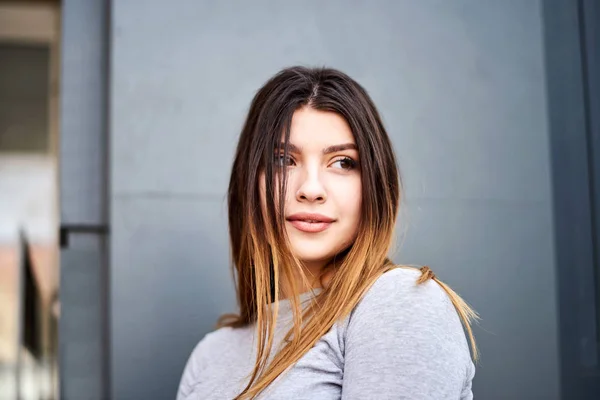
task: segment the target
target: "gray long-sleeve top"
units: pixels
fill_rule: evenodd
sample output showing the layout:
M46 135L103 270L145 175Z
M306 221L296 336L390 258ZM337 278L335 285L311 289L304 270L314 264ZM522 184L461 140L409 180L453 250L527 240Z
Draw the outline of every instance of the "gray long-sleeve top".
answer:
M276 379L258 398L262 400L279 399L353 399L411 399L472 399L471 383L475 372L464 332L457 313L445 291L432 279L420 285L415 284L421 272L415 270L398 268L390 271L381 276L368 291L348 317L337 323L294 365ZM205 336L194 349L186 365L177 394L177 400L232 399L244 388L256 358L255 338L256 326L244 328L222 328ZM289 301L281 299L274 344L278 345L291 326L292 313ZM299 296L304 305L313 294L309 292Z

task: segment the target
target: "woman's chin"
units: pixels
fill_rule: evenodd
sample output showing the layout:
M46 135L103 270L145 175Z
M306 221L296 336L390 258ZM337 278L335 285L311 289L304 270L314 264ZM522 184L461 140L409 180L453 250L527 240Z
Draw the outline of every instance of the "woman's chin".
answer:
M306 265L312 268L312 266L319 266L323 267L335 256L335 252L328 249L318 249L314 248L293 248L294 255Z
M291 238L291 250L297 258L307 264L316 264L321 263L325 265L337 255L343 253L348 247L348 241L342 241L336 240L332 242L324 239L320 240L298 240L298 238Z

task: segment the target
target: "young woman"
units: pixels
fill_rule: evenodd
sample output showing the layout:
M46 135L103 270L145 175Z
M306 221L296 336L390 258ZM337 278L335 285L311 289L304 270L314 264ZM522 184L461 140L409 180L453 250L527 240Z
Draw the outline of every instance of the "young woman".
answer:
M254 97L238 145L228 190L229 224L239 314L222 316L219 329L206 335L191 353L181 380L177 399L472 399L471 385L477 352L470 325L476 315L465 302L426 267L419 269L394 265L387 257L392 240L400 199L400 181L390 140L372 100L359 84L338 70L295 67L282 70L265 84ZM471 342L471 356L463 325Z

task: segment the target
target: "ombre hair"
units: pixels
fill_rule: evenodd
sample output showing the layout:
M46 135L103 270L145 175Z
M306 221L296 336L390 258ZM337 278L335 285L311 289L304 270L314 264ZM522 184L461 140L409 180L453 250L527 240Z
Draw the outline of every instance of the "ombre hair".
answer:
M228 191L229 230L239 314L221 316L218 326L241 327L257 324L257 359L247 385L235 399L253 399L289 367L296 363L336 322L348 316L368 289L384 273L396 267L388 258L400 202L401 183L392 146L376 107L367 93L357 82L338 70L327 68L292 67L280 71L258 90L252 102L237 145ZM332 277L324 288L303 311L299 304L297 278L307 281L302 262L292 254L285 230L284 211L287 176L284 166L275 162L274 154L288 156L291 123L294 112L303 107L336 113L345 119L351 129L359 152L362 187L361 216L356 240L339 254L325 269ZM477 350L470 325L477 315L455 292L436 278L428 268L423 268L419 284L433 278L448 293L469 336L473 358L477 360ZM284 340L285 344L272 358L273 336L282 289L292 305L294 323Z

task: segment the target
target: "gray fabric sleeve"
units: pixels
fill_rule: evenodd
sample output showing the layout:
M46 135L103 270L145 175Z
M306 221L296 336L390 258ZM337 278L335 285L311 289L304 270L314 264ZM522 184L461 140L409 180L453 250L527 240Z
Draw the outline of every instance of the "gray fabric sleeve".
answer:
M188 400L193 392L194 386L198 384L201 366L201 356L203 341L200 341L196 346L189 357L183 372L177 392L176 400Z
M407 269L395 269L385 274L377 280L352 313L347 328L345 342L345 360L342 400L367 399L408 399L412 400L429 399L472 399L471 384L474 370L464 332L457 313L445 291L433 280L420 285L415 284L421 272Z

